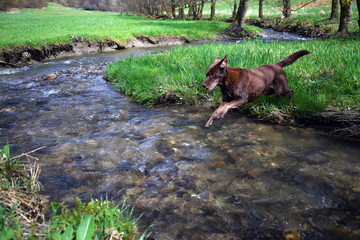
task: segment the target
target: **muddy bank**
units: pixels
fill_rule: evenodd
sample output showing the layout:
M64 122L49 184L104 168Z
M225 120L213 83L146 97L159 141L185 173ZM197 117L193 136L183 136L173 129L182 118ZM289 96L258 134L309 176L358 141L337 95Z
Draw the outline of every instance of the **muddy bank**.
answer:
M46 46L40 47L18 46L11 48L4 47L0 52L0 68L9 67L18 67L26 64L59 58L77 56L85 54L90 54L100 52L105 52L118 50L127 48L140 47L153 47L169 45L177 45L190 42L190 39L183 37L163 36L158 38L139 36L130 40L125 44L119 42L111 39L105 39L101 41L97 40L93 40L91 41L76 37L72 38L70 43L51 44Z
M252 113L248 110L240 111L247 115L251 118L261 121L269 122L284 125L300 127L310 127L315 129L322 130L326 134L332 136L340 137L349 140L360 141L360 116L359 112L346 110L340 111L334 108L329 107L322 112L318 112L306 113L305 115L301 115L294 113L288 115L284 115L278 112L273 113L269 113L269 115L264 117L260 117Z
M297 22L292 19L272 18L263 18L261 19L250 19L246 20L246 24L250 25L254 25L262 28L276 30L274 31L282 32L295 33L299 35L304 37L325 39L328 38L331 31L331 27L318 24L314 25L310 23L302 21L301 22Z

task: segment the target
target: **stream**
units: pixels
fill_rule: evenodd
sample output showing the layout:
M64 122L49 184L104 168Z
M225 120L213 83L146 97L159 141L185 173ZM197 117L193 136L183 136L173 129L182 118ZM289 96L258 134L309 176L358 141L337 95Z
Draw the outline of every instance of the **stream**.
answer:
M142 214L139 226L150 226L151 239L360 239L360 148L358 143L327 136L318 130L283 126L258 122L247 118L234 111L208 129L204 127L213 110L203 107L185 106L145 107L130 101L101 77L107 62L150 53L162 48L139 48L59 60L0 71L0 146L4 145L8 138L13 156L41 147L46 147L33 154L39 159L42 168L40 180L50 201L74 202L75 197L79 197L85 201L106 196L111 200L120 202L127 197L127 203L135 207L136 215ZM46 80L46 75L57 71L56 79Z

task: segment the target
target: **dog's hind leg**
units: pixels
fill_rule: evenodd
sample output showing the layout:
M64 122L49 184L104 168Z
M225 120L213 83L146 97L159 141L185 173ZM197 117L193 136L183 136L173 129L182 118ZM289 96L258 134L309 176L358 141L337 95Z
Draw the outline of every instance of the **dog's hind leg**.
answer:
M293 97L293 90L290 90L288 94L287 95L289 96L289 100L292 101Z
M284 71L284 73L279 74L276 79L274 90L275 90L275 95L276 93L277 97L289 96L290 101L292 100L293 92L293 90L290 90L287 84L287 78Z

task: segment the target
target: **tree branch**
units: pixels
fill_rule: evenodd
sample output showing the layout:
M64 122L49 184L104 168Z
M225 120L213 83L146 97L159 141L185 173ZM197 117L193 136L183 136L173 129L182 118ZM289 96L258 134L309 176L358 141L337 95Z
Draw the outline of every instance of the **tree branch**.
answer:
M294 12L299 10L312 3L317 1L318 0L313 0L309 2L304 4L304 5L296 9L292 10L290 10Z

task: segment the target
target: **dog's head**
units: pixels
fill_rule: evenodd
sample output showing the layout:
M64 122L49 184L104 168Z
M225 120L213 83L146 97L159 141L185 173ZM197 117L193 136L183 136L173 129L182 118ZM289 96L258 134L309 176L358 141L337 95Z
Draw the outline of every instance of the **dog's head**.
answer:
M228 62L227 56L225 54L225 56L222 60L217 56L213 63L211 64L206 73L206 79L202 85L205 89L209 91L211 90L218 85L221 80L225 77L226 73L226 69Z

